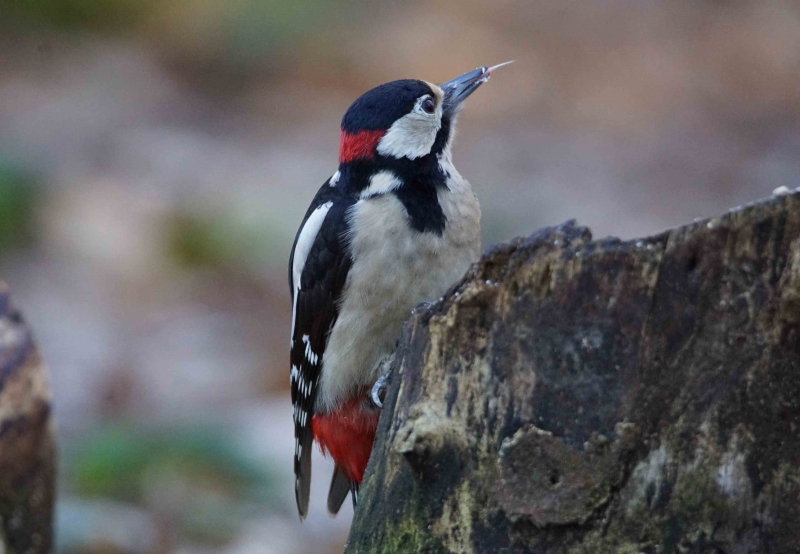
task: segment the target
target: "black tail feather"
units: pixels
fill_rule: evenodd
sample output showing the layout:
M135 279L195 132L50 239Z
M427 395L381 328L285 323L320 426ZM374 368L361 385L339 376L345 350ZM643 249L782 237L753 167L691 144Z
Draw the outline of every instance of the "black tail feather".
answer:
M341 467L337 464L334 470L330 486L327 503L327 509L331 515L336 515L340 509L342 504L350 491L352 486L350 481Z
M304 434L297 440L298 450L295 456L295 484L296 500L300 519L303 520L307 517L310 493L312 449L313 443L313 438L310 432Z

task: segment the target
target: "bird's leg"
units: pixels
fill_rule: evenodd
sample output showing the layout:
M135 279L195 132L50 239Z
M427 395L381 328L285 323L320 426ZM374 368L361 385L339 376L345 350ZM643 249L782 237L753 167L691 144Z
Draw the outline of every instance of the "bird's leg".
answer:
M375 383L371 391L370 398L370 402L378 409L382 409L387 389L391 375L391 369L395 354L394 350L392 353L385 356L378 362L378 365L380 376Z
M395 345L395 351L381 358L376 367L380 376L374 384L369 397L369 401L372 406L377 409L382 409L385 396L391 375L391 369L395 356L397 346L397 342ZM411 311L412 315L416 314L429 308L434 305L434 302L422 301Z

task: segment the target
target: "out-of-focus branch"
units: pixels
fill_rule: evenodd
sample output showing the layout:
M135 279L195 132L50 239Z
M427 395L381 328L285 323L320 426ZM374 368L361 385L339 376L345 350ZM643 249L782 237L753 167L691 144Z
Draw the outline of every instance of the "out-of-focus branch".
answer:
M0 552L14 554L51 552L53 545L53 508L55 484L55 452L49 389L45 366L28 328L21 315L9 298L8 287L0 281Z

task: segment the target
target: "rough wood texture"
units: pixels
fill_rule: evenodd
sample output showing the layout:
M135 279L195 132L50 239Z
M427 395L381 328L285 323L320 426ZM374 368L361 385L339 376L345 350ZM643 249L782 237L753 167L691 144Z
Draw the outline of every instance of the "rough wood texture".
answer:
M378 434L346 553L386 552L475 553L800 553L800 194L775 198L640 241L592 240L588 230L568 223L492 249L441 302L410 320L404 330Z
M50 396L45 367L32 338L30 330L9 298L8 287L0 281L0 552L7 554L43 553L52 551L52 527L55 471L53 430L50 415Z

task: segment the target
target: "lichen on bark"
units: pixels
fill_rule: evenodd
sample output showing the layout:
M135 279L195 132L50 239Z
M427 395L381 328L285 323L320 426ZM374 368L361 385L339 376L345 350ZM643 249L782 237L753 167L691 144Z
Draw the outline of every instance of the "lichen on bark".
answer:
M442 301L408 320L402 335L372 457L363 485L346 552L539 553L779 553L800 551L800 311L800 194L761 201L737 211L640 240L592 239L589 230L567 223L490 249Z

